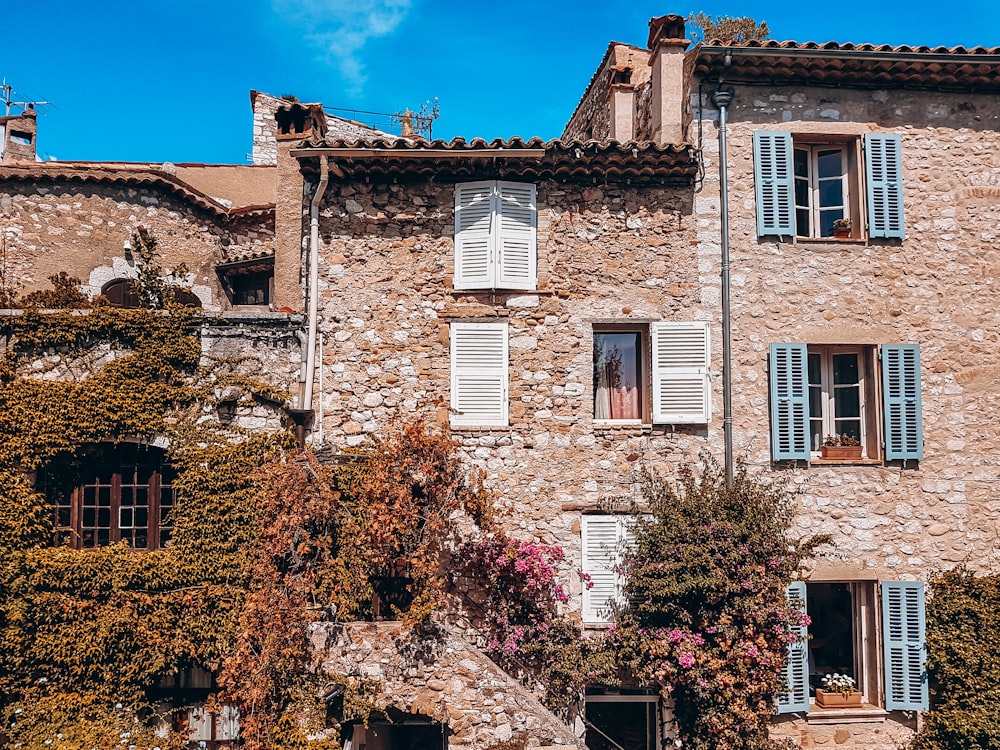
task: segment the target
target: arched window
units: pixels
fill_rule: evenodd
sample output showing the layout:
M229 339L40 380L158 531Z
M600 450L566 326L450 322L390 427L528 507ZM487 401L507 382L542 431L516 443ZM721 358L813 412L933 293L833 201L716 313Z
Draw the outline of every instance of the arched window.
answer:
M106 298L111 306L123 308L140 308L146 306L134 289L132 280L120 278L106 283L102 288L102 295ZM193 307L198 308L202 307L202 301L192 292L180 287L168 286L165 291L171 301L184 307Z
M134 291L132 281L128 279L115 279L105 284L102 288L101 293L113 307L130 308L139 308L144 306L139 297Z
M132 443L124 443L116 446L100 445L86 451L71 465L51 467L44 477L45 490L53 509L56 543L80 549L101 547L125 540L135 549L156 549L169 544L173 525L170 513L174 506L176 494L172 486L175 473L165 459L164 451L155 447Z

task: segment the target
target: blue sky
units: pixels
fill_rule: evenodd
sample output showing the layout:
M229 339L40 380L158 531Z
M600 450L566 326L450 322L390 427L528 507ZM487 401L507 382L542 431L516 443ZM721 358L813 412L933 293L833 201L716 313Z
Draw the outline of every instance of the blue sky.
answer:
M0 15L0 73L22 98L52 101L39 118L39 152L60 159L244 163L251 148L250 88L320 102L330 107L389 112L416 107L436 97L441 105L434 137L558 137L610 41L645 45L650 16L703 11L712 15L749 15L769 23L773 38L782 40L1000 46L1000 2L996 0L957 0L943 5L922 0L841 0L837 3L767 0L692 5L657 2L520 1L486 4L448 0L171 0L118 1L38 0L5 3Z

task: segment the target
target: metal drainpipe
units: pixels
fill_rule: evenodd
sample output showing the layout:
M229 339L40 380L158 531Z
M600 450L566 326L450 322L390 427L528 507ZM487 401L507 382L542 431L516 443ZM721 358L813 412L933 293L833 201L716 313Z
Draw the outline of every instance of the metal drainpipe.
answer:
M315 377L318 307L319 211L320 203L327 187L329 179L329 164L327 155L320 155L320 179L310 205L309 289L307 351L304 382L300 396L300 409L312 410L313 386Z
M730 88L720 88L711 95L712 104L720 111L719 134L720 155L719 162L720 184L721 266L723 344L723 372L725 467L727 484L732 485L734 477L731 345L730 267L729 250L727 130L727 111L735 92Z

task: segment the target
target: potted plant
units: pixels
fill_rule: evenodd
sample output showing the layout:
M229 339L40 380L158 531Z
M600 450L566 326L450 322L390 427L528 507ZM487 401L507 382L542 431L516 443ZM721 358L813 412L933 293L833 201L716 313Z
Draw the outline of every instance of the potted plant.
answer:
M862 693L856 689L856 681L848 675L833 673L823 677L822 682L824 689L816 689L816 703L823 707L836 707L861 706Z
M851 435L845 434L839 435L827 435L821 447L821 458L825 459L846 460L854 460L861 459L862 455L862 448L859 440Z
M834 237L839 238L847 238L851 237L852 221L850 218L841 218L835 220L833 224Z

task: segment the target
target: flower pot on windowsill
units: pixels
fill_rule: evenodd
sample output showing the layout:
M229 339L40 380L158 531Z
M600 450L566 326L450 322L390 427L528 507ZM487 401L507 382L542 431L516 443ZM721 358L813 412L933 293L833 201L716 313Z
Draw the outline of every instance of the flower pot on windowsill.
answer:
M839 708L856 706L860 707L862 700L862 694L859 690L846 694L839 692L833 692L817 689L816 692L816 701L817 705L827 708Z
M821 445L821 458L832 460L860 460L862 457L862 446L841 446Z
M851 228L834 228L833 232L835 238L848 239L851 237Z

